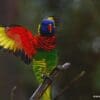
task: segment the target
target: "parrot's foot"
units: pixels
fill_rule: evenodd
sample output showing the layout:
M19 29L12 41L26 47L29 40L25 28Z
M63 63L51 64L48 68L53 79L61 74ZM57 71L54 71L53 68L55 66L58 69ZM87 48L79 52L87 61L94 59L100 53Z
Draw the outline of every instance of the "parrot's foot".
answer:
M52 80L53 79L48 76L50 75L44 74L42 76L43 79L49 79L51 82Z

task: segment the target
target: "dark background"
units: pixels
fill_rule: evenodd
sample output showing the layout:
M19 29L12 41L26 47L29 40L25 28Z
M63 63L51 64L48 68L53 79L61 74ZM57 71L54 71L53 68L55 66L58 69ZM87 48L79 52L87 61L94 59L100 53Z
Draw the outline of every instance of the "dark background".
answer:
M54 93L53 91L54 96L62 90L62 88L78 74L83 70L87 71L83 78L75 83L66 91L64 93L59 99L60 100L94 100L93 95L100 95L100 0L1 0L0 3L0 24L8 25L11 24L19 24L24 26L31 30L34 33L38 32L37 31L37 27L43 17L51 15L55 16L57 24L57 34L59 62L59 64L63 64L65 62L71 62L72 65L68 71L65 71L61 73L54 83ZM36 88L37 84L36 80L32 71L32 66L30 65L25 65L22 61L11 54L4 52L1 49L0 54L0 100L12 100L11 96L11 92L15 86L16 88L14 92L13 99L14 100L28 100L31 95Z

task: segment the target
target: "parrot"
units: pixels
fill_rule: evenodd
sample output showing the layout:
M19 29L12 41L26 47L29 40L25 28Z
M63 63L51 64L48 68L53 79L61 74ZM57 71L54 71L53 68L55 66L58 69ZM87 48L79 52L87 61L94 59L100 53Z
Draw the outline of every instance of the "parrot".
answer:
M53 17L49 16L49 17L42 19L41 23L38 26L37 30L38 30L36 34L34 34L28 29L27 28L20 25L13 25L5 26L1 25L0 28L0 47L8 51L19 58L25 62L25 64L32 64L32 69L35 76L37 80L38 84L40 84L42 83L44 79L43 80L43 75L45 76L49 76L49 75L52 71L57 65L58 61L56 45L56 30L55 21ZM41 100L52 100L52 86L49 86L45 92L43 94L41 98Z

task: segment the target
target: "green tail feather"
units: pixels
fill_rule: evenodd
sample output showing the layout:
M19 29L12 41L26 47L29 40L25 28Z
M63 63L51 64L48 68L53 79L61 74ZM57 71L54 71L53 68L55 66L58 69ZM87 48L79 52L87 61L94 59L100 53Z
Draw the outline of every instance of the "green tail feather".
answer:
M41 100L52 100L51 97L52 97L51 94L51 86L49 86L43 95Z

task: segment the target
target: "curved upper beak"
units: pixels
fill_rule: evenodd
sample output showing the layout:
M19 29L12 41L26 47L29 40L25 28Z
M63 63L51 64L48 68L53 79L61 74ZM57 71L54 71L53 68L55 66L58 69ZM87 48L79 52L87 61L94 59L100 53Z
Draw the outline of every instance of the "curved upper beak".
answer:
M49 32L51 33L53 28L52 24L49 24L48 27Z

